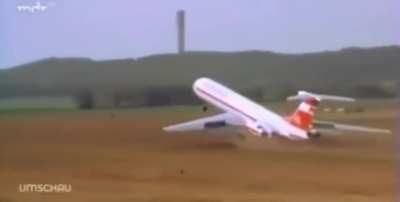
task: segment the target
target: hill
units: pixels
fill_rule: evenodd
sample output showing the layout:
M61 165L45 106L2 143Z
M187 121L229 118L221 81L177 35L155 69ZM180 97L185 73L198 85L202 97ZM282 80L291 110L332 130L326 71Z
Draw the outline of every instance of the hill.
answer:
M316 91L331 92L362 97L394 96L400 70L400 46L388 46L386 47L364 48L348 48L337 51L329 51L316 53L296 54L285 54L262 51L228 52L189 52L180 55L174 54L167 54L155 55L134 59L126 59L102 61L96 61L85 58L49 58L0 71L0 96L31 95L43 94L47 95L56 94L75 94L85 92L99 92L106 95L125 94L141 95L156 92L155 94L168 94L168 90L181 94L190 91L191 84L196 78L205 76L213 78L232 87L241 89L254 97L262 99L275 99L280 98L299 89L306 89ZM169 102L173 103L169 97Z

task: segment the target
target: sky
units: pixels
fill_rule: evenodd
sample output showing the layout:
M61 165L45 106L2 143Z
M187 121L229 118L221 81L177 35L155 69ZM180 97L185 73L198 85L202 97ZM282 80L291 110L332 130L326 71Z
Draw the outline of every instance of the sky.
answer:
M175 14L178 9L184 9L186 13L186 50L199 51L227 51L266 50L285 53L300 53L339 49L352 46L368 47L400 44L400 0L233 0L200 0L196 1L180 0L117 0L113 1L87 0L0 0L0 68L6 68L50 57L86 57L98 60L125 58L136 58L153 54L171 53L176 52L176 24Z

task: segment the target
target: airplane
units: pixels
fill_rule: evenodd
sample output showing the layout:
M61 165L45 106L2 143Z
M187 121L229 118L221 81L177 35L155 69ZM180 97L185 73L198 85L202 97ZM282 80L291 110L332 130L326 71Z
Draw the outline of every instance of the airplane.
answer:
M223 129L231 128L237 131L241 134L250 134L261 137L281 137L292 140L307 140L319 137L324 133L334 133L350 131L374 133L391 133L391 130L343 124L326 121L320 121L314 120L314 117L317 105L324 100L347 102L354 102L355 99L346 97L318 94L305 91L298 91L297 95L288 97L287 100L300 100L301 102L293 114L286 116L282 116L264 107L217 82L209 78L199 78L193 84L193 91L200 99L222 111L222 113L215 115L187 122L164 127L163 130L170 132L180 132L206 130Z

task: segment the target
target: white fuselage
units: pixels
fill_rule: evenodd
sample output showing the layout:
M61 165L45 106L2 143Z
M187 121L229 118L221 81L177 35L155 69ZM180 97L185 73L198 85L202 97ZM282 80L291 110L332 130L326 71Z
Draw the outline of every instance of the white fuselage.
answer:
M291 124L279 115L265 108L245 97L222 85L208 78L199 78L193 85L193 89L197 96L212 105L222 110L242 117L246 121L246 126L253 134L260 135L276 135L283 136L290 139L308 139L307 131L306 131Z

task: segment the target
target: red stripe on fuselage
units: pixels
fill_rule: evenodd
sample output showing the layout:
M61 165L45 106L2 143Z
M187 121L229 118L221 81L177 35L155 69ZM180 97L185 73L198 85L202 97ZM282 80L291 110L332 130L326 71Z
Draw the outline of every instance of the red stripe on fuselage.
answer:
M225 106L239 113L255 122L257 121L257 119L246 113L235 107L224 101L209 93L204 90L200 89L199 87L195 87L195 91L196 90L204 94L210 98L211 98L215 101L216 101Z

